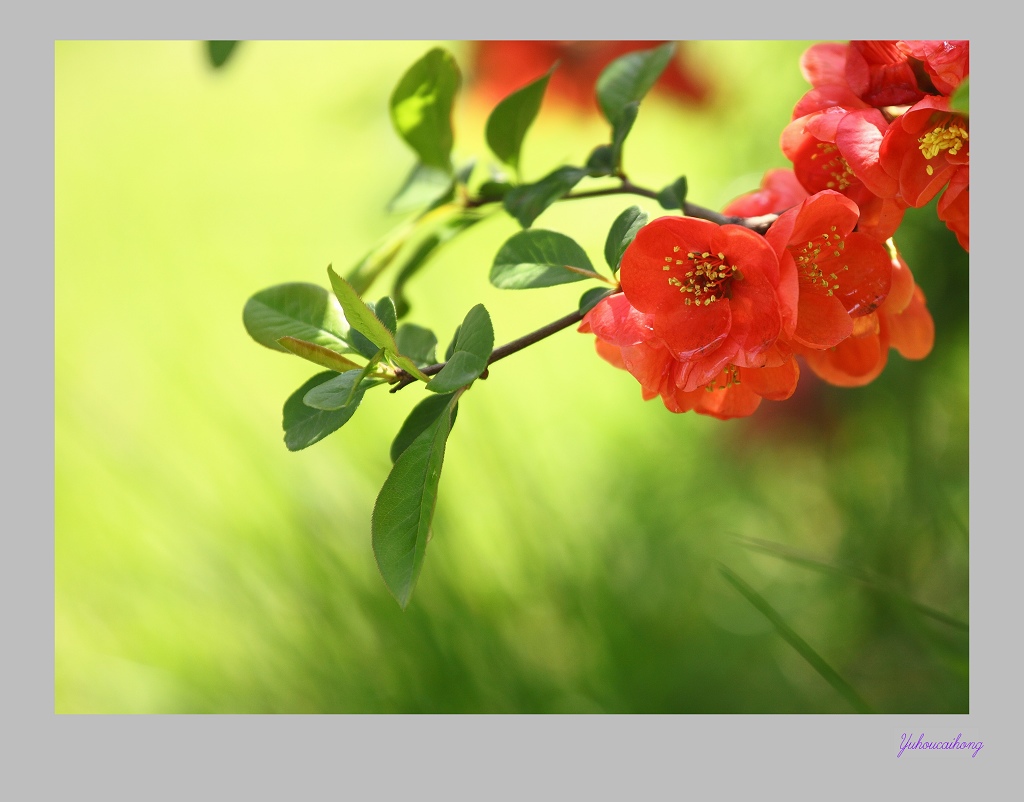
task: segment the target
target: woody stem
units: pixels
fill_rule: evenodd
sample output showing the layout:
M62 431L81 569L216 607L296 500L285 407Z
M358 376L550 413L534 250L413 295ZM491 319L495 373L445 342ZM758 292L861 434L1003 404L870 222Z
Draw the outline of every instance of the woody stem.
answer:
M487 361L489 365L540 341L582 320L585 313L577 310L565 316L493 350ZM398 380L389 392L396 392L414 381L415 377L401 370L396 373ZM448 362L442 362L423 368L422 373L429 376L435 375L443 369ZM486 378L487 374L486 369L480 378Z

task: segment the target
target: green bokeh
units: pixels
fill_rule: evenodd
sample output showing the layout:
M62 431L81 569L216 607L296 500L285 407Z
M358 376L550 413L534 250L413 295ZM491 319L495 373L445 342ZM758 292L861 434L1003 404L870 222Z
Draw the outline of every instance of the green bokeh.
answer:
M968 712L967 631L908 602L968 621L968 400L967 259L930 207L912 211L897 238L936 318L936 349L920 363L892 356L883 376L865 389L829 389L805 372L797 397L731 423L667 412L658 401L644 403L635 380L596 358L592 338L566 331L498 364L464 399L448 448L430 547L413 601L401 612L378 575L370 545L370 510L388 471L390 442L423 390L369 393L350 424L306 451L289 453L280 428L282 402L318 368L253 343L241 324L241 307L254 292L284 281L327 283L328 263L344 274L401 219L383 211L413 164L412 153L391 130L387 98L406 67L437 43L463 54L460 42L250 42L214 70L202 42L58 42L55 89L55 710L60 713L390 712L843 713L853 709L721 575L720 562L742 577L875 709L882 712ZM689 42L688 55L717 82L715 102L700 109L651 96L625 146L625 165L635 183L659 188L686 174L691 200L713 208L756 185L765 168L785 165L777 139L805 85L796 65L803 42ZM411 321L435 329L443 347L471 305L485 303L500 344L571 311L586 285L502 292L486 280L496 251L519 226L498 216L465 232L407 285ZM521 152L524 180L536 180L561 163L580 163L608 134L602 120L545 104ZM573 236L599 266L609 225L635 199L609 198L552 207L535 224ZM484 156L485 109L467 97L456 106L455 157ZM833 567L829 571L781 558L782 547ZM777 544L769 555L751 546L750 538Z

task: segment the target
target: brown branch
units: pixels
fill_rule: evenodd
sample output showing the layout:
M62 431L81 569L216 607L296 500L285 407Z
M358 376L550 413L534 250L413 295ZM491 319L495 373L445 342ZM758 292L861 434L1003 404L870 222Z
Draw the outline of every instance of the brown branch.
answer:
M684 200L682 211L686 216L707 220L720 225L732 224L744 227L763 235L780 215L774 213L759 216L749 217L726 215ZM620 174L621 186L567 193L558 200L574 200L615 195L630 194L658 200L659 193L632 183L625 176ZM467 201L467 207L471 208L498 201L488 199L476 198Z
M487 361L487 366L540 341L582 320L584 313L577 310L551 323L493 350ZM415 377L403 370L396 372L397 380L389 392L394 393L416 380ZM422 373L429 376L435 375L443 369L448 362L443 362L428 366L422 369ZM480 378L486 378L488 371L485 369Z

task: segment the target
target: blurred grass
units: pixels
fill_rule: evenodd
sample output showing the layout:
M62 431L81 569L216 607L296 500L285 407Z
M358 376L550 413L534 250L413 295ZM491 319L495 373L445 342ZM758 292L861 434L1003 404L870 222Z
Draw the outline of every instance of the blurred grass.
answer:
M846 713L852 708L717 571L721 562L749 585L877 712L968 712L967 633L906 604L908 598L962 621L968 621L968 390L967 259L931 208L912 210L897 239L928 298L938 328L935 351L921 363L892 355L883 377L865 389L829 389L805 372L798 397L733 423L669 413L657 402L643 403L635 380L596 359L591 338L565 332L499 364L465 399L449 445L428 557L409 610L400 612L375 569L369 539L369 511L388 470L390 441L421 391L368 396L351 424L305 452L287 453L280 429L281 405L316 368L253 344L241 325L241 308L251 293L286 280L327 284L326 265L345 271L397 222L382 211L413 161L387 121L387 98L403 71L433 42L254 42L238 49L220 71L211 68L201 42L58 42L55 51L55 710L60 713L271 712ZM702 42L689 45L720 85L715 105L698 110L651 97L626 145L626 166L635 182L660 187L685 173L693 200L713 207L756 185L765 168L784 165L777 137L805 86L795 64L806 42ZM496 291L485 279L494 253L517 225L497 217L471 229L410 284L411 321L435 328L443 345L471 305L484 302L503 343L573 309L583 285L520 292ZM537 178L564 161L581 162L606 133L599 120L545 106L523 152L526 178ZM628 198L560 205L537 222L576 238L600 264L605 232ZM904 597L747 547L742 539L766 541L885 580ZM483 156L483 111L466 100L455 119L458 152Z

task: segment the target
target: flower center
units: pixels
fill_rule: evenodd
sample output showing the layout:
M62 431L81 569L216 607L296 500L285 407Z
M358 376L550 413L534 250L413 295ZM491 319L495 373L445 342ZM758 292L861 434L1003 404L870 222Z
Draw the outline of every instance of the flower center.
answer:
M848 264L837 267L831 263L841 258L846 243L837 232L836 226L832 226L829 232L820 234L821 240L808 241L805 246L790 249L802 278L831 296L839 289L838 276L837 272L848 271Z
M930 160L938 156L941 151L948 151L950 156L955 156L969 139L968 131L955 121L948 121L923 135L918 139L920 151L926 160ZM932 165L928 164L926 168L927 175L932 175L934 171Z
M821 153L813 153L810 158L813 162L821 156L831 157L827 161L823 160L818 166L829 179L826 183L826 188L842 192L851 185L851 181L855 176L844 157L838 153L838 148L835 144L826 142L819 142L816 146Z
M669 284L679 288L680 292L685 294L684 304L707 306L727 296L732 279L741 280L742 276L737 266L726 263L724 253L712 254L708 252L687 252L684 258L677 258L681 247L673 246L673 255L665 256L663 270L668 271L678 268L668 279Z
M717 378L708 384L703 388L708 392L712 392L716 390L725 390L732 386L736 386L741 383L737 365L729 364Z

